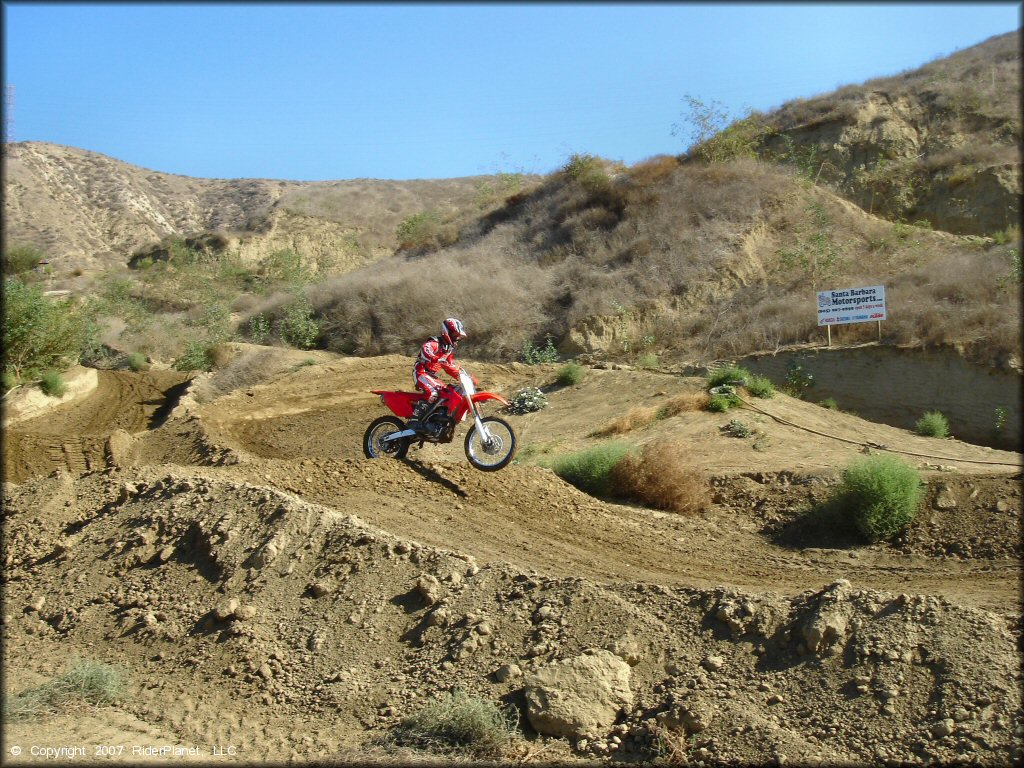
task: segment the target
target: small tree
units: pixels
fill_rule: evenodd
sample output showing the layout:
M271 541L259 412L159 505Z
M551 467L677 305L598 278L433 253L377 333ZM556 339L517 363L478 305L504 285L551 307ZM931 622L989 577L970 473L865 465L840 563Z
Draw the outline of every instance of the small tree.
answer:
M673 124L672 135L686 134L690 141L686 152L697 154L709 163L723 162L741 157L756 157L764 138L770 130L761 115L749 109L744 117L734 120L719 101L706 102L687 94L683 97L689 111L682 124ZM688 131L684 126L689 125Z
M10 278L5 280L2 339L5 353L4 369L19 380L27 370L63 369L78 362L83 346L88 340L88 318L70 302L46 298L39 287L26 285L17 279Z

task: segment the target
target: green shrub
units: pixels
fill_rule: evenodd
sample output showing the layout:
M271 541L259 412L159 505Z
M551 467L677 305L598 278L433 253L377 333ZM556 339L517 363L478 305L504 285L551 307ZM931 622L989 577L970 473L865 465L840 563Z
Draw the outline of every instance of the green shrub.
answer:
M308 266L304 264L300 254L292 249L278 249L269 254L263 261L261 266L264 277L269 281L285 283L291 285L301 285L307 283L313 278L313 274Z
M131 352L127 358L127 363L130 369L137 372L142 371L146 371L150 369L150 365L145 355L139 352Z
M728 424L721 428L724 433L737 438L745 438L751 436L752 432L751 428L743 422L737 419L731 419Z
M745 386L752 376L750 372L743 368L734 365L730 365L709 373L707 379L707 388L712 388L725 385L740 384Z
M601 159L594 155L576 153L571 155L562 169L568 176L576 181L589 191L596 192L609 186L611 180L604 169Z
M813 386L815 382L814 375L801 364L794 361L789 364L786 379L786 392L796 398L802 398L807 389Z
M314 346L320 333L320 324L313 316L313 307L309 301L304 295L300 295L295 300L284 307L282 316L278 321L278 327L281 337L288 343L301 349L309 349Z
M538 348L529 340L525 340L523 344L521 356L522 361L530 365L547 364L559 362L559 355L553 344L553 338L549 333L546 337L546 343L544 348Z
M745 386L749 393L756 397L764 399L771 399L775 394L775 389L774 385L767 377L756 375L750 377Z
M725 412L732 408L740 405L740 399L733 393L720 393L712 394L707 405L707 410L714 412Z
M1002 438L1005 432L1005 428L1008 417L1008 409L1001 406L995 407L995 420L994 433L997 438Z
M248 324L248 335L251 341L256 344L262 344L270 334L270 323L267 317L261 313L250 318Z
M558 384L565 386L577 385L581 380L584 374L584 367L574 362L570 362L564 366L558 371L556 380Z
M830 397L823 400L818 403L821 407L832 410L840 410L837 401L833 398Z
M923 488L919 474L916 470L894 457L879 454L854 462L843 471L841 483L832 499L832 503L852 519L859 531L871 541L891 537L913 520L923 495Z
M17 245L5 250L3 257L3 274L8 275L18 275L33 269L37 266L39 262L45 260L45 255L38 247L31 245Z
M427 704L415 714L405 717L386 739L394 744L435 753L458 755L476 760L499 759L506 755L520 735L517 728L518 714L512 706L502 708L487 700L468 695L459 689Z
M539 411L548 405L547 399L543 392L537 387L525 387L516 391L510 399L510 404L506 409L509 413L516 414L522 414Z
M924 414L916 423L915 428L918 434L924 436L940 438L945 438L949 436L949 428L948 421L942 413L937 411L931 411Z
M172 367L176 370L183 371L207 371L212 368L213 362L211 351L213 345L203 341L189 341L183 354L175 360Z
M559 477L591 495L602 496L608 495L611 489L609 472L630 451L626 445L618 442L610 442L592 448L558 457L550 463L550 467Z
M657 354L650 352L646 352L639 355L636 362L636 365L641 368L656 368L659 364L659 359Z
M428 247L437 243L438 234L441 227L441 219L437 212L431 210L415 214L402 221L397 228L396 235L401 249L410 249Z
M61 376L60 372L52 369L44 372L41 377L40 382L40 387L43 392L49 396L56 397L61 397L66 393L67 387Z
M31 368L42 369L50 368L61 369L78 362L88 337L89 325L86 314L67 301L52 300L44 296L40 288L26 285L17 279L5 279L4 290L2 341L5 369L20 379L24 371Z
M117 700L124 693L125 683L121 672L107 664L93 661L73 660L66 674L40 686L4 698L4 719L21 720L51 713L78 703L83 703L95 706L109 704Z

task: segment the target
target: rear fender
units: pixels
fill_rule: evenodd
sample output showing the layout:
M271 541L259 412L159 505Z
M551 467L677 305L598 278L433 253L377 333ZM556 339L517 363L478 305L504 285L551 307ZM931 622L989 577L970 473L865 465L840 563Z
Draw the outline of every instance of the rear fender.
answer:
M425 394L418 392L413 393L407 392L393 391L373 390L372 393L378 395L385 406L397 416L401 418L407 419L412 417L415 403L426 398Z

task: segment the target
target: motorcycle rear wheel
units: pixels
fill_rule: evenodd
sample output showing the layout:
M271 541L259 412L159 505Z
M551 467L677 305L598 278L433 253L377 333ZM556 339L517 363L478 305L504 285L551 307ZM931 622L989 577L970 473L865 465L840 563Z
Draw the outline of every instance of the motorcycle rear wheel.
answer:
M481 419L491 436L491 441L489 445L483 441L475 424L470 429L465 438L465 452L468 460L476 468L483 471L497 471L508 465L514 458L517 446L517 438L513 429L505 420L494 416Z
M402 420L394 416L383 416L371 422L364 434L363 441L363 450L366 457L372 459L387 457L401 459L405 457L410 446L409 437L401 438L386 443L382 442L387 436L406 429Z

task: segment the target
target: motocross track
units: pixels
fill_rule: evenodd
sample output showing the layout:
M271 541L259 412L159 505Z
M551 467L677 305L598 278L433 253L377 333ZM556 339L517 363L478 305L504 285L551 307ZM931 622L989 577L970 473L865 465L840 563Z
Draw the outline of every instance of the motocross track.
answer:
M656 406L677 394L701 390L704 380L661 372L588 368L576 387L550 387L556 367L466 363L484 388L507 396L523 385L545 385L550 405L539 413L508 417L519 434L521 461L493 474L475 471L462 454L463 425L451 445L412 448L406 461L364 459L360 443L366 424L386 411L369 389L411 389L411 358L358 359L236 345L238 357L222 371L197 379L179 403L180 374L103 372L94 394L7 429L5 436L5 688L16 692L56 674L75 655L120 663L133 681L133 694L115 708L5 725L5 744L101 743L232 746L244 762L365 759L367 741L451 686L524 708L522 675L493 676L504 664L530 671L592 648L627 647L634 700L611 726L566 738L536 737L522 757L563 763L579 759L651 760L658 757L656 725L682 735L689 760L709 762L932 762L968 758L995 765L1013 760L1024 725L1019 694L1021 454L925 437L781 395L726 414L691 410L619 436L630 443L668 438L711 483L713 504L701 514L685 516L591 498L531 461L600 442L589 434L632 408ZM802 513L827 496L847 462L882 447L921 469L929 490L918 518L898 540L870 545L802 522ZM752 428L749 438L731 437L721 429L737 418ZM438 595L416 585L434 576ZM233 597L248 613L222 608Z

